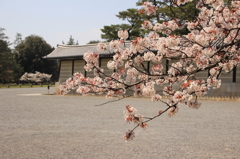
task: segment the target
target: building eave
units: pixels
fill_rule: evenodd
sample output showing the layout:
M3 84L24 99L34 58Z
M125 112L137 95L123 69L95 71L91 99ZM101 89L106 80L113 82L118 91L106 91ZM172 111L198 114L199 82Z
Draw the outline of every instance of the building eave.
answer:
M55 49L49 54L43 57L44 59L55 60L62 60L79 59L83 59L84 52L85 53L89 51L92 52L98 52L100 58L105 58L112 57L114 54L114 49L113 49L108 46L107 50L105 51L98 51L97 48L97 44L89 44L87 45L57 45L57 48ZM128 42L128 44L127 42L128 48L130 43Z

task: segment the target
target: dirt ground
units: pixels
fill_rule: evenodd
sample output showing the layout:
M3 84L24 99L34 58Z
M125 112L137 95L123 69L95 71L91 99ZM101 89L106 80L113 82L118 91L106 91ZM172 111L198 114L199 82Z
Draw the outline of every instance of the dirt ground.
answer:
M176 117L170 118L165 114L149 123L147 130L137 129L135 132L136 136L133 141L127 142L123 140L124 133L129 129L134 128L133 124L124 123L123 112L126 105L130 104L136 108L140 114L151 117L166 107L160 103L153 103L148 99L130 98L100 106L94 106L107 101L104 97L87 97L44 95L48 93L46 88L14 88L9 89L0 89L0 159L106 159L124 159L128 158L133 159L234 159L240 159L240 102L222 101L202 101L202 105L198 110L192 109L182 105Z

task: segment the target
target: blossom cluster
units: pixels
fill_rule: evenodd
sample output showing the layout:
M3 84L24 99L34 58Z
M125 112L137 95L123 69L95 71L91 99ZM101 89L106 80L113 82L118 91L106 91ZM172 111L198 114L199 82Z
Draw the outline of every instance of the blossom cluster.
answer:
M148 1L144 2L143 3L144 10L145 10L147 15L155 15L156 13L157 6L154 5L150 2L146 2Z
M60 85L60 92L63 96L72 90L76 90L77 93L85 95L88 94L101 94L106 91L107 86L105 84L103 80L98 76L93 77L95 78L88 78L84 77L82 73L76 72L78 73L74 73L73 77L68 78L65 82Z
M21 76L20 81L31 82L38 82L36 83L41 82L39 83L45 82L49 82L52 75L51 74L41 73L37 71L34 73L28 73L26 72Z
M87 63L84 67L85 70L89 72L90 71L91 71L94 66L98 66L99 53L95 52L91 52L89 51L85 53L83 57L84 60L88 62Z
M126 106L126 111L123 113L125 113L124 117L125 121L129 123L132 122L136 124L144 129L146 129L147 125L148 124L143 121L143 116L140 114L136 114L137 110L133 107L129 105ZM134 132L130 130L131 131L126 132L125 137L124 135L124 139L127 140L125 141L132 140L134 136Z

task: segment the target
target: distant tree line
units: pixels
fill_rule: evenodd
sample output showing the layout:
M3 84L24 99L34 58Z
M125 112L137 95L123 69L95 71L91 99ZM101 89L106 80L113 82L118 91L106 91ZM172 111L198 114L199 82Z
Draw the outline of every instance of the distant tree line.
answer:
M0 28L0 83L6 83L13 82L18 83L21 76L26 72L30 73L39 72L48 74L52 74L51 82L57 80L57 61L48 60L43 58L45 56L55 49L49 45L41 36L33 35L27 36L24 40L19 32L16 34L16 38L13 44L9 42L7 37L4 32L5 28ZM9 47L14 44L13 48Z
M28 36L24 39L22 39L22 35L19 33L17 33L14 42L12 43L8 41L8 36L4 33L5 29L0 27L0 83L17 83L21 82L20 78L25 73L29 73L29 74L37 72L45 74L51 74L51 81L56 81L58 77L58 61L53 60L49 60L42 58L54 50L54 47L50 46L41 36L36 35L32 35ZM71 34L69 39L66 43L62 40L62 44L69 45L79 45L78 41L75 41ZM88 43L91 44L101 42L93 40Z

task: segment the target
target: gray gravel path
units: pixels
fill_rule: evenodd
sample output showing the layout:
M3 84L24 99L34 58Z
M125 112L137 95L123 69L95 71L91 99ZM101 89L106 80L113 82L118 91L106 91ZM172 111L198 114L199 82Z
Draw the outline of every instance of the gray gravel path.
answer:
M127 99L101 106L94 105L108 101L102 97L82 97L46 95L40 95L48 93L46 88L12 88L10 89L0 89L0 159L96 159L123 159L127 158L136 159L210 159L240 159L240 102L222 101L203 101L203 105L197 110L181 106L178 115L173 118L169 118L166 114L155 120L149 123L149 127L145 130L139 129L135 131L136 135L135 140L128 142L124 142L123 135L127 130L133 128L134 125L125 123L123 117L123 113L125 106L129 104L135 107L139 113L148 116L152 116L160 110L166 107L159 103L151 103L149 99L137 99L135 98Z

